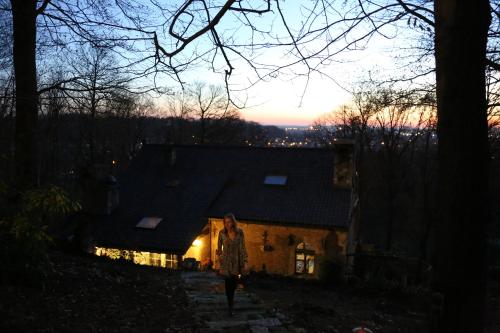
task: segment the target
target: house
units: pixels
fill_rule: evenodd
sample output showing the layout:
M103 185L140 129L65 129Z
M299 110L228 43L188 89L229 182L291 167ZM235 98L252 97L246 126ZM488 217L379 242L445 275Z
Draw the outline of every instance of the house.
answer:
M112 177L103 182L100 191L94 190L84 205L92 215L88 231L91 250L96 254L117 258L122 257L140 264L177 268L183 259L192 258L199 262L216 261L217 234L223 227L222 217L228 212L235 213L239 226L244 232L251 270L286 275L317 277L324 259L330 257L345 259L348 248L352 248L355 235L355 223L351 223L353 207L353 158L352 143L338 143L334 148L275 148L163 145L144 145L117 183Z

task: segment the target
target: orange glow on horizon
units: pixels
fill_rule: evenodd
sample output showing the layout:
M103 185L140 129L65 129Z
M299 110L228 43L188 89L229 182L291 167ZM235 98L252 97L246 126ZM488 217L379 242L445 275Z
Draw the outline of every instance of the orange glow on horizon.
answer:
M285 125L302 126L309 126L314 122L315 118L313 117L309 117L305 116L300 118L287 116L285 115L281 117L279 115L273 116L271 115L260 117L247 116L243 115L243 119L247 121L253 121L264 125L287 126Z

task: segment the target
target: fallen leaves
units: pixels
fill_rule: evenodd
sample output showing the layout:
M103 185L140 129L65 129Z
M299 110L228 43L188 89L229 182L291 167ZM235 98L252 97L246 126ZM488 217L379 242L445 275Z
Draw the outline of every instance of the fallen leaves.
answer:
M57 252L51 252L53 271L49 276L44 290L20 286L0 286L0 331L69 332L138 332L195 331L191 326L196 322L188 308L187 298L182 287L178 272L117 262L95 257L73 256Z

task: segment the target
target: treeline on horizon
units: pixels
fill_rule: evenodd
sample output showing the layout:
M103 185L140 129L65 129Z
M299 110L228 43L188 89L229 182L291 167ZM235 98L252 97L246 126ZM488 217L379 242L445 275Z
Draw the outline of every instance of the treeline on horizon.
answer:
M284 130L274 126L266 126L238 118L226 119L204 120L204 134L200 135L202 125L200 119L186 119L175 117L161 117L130 113L125 116L117 114L105 114L93 119L90 115L77 113L48 113L40 116L39 123L38 143L40 153L45 158L39 159L40 183L54 183L64 186L69 179L75 179L80 173L96 164L109 166L109 173L121 172L143 144L220 145L243 146L265 146L270 139L284 136ZM0 121L0 154L3 160L1 173L5 182L13 171L12 155L13 149L13 119L6 117Z

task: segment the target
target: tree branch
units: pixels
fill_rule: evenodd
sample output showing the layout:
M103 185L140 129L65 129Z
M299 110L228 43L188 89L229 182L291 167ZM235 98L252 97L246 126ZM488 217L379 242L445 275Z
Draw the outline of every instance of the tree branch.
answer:
M44 0L42 4L36 11L36 15L38 15L42 14L45 10L47 6L51 1L52 0Z
M500 71L500 64L493 61L489 59L486 59L487 66L488 66L493 69L499 71Z
M420 19L429 25L433 27L435 26L435 23L430 19L418 12L414 9L411 9L408 4L407 4L402 0L397 0L398 3L402 6L405 11L411 14ZM418 9L424 9L429 12L428 10L422 7L417 6L415 5L411 5L414 7Z

